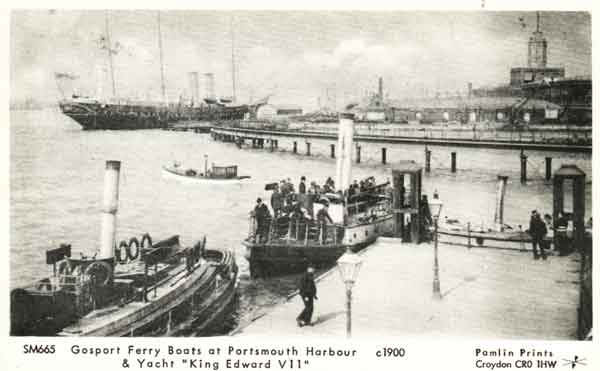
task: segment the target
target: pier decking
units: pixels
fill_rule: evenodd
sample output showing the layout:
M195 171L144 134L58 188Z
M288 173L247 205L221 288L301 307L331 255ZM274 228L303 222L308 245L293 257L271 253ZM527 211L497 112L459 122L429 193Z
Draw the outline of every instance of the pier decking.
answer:
M411 144L460 147L505 149L510 150L537 150L561 152L575 152L590 153L592 149L592 145L581 144L550 143L530 141L512 140L474 139L444 138L419 137L407 136L370 135L357 133L354 137L355 143L364 142L398 144ZM313 138L320 139L337 140L337 132L316 131L253 129L244 128L222 127L217 128L213 127L211 133L217 136L246 139L252 139L275 140L280 137L297 138Z
M433 261L433 244L416 244L402 243L395 239L381 238L361 255L364 261L353 291L352 314L352 334L355 338L363 336L395 336L456 337L490 339L522 339L561 340L576 339L577 328L578 282L579 256L575 253L567 257L551 256L546 260L533 260L531 253L440 245L439 252L441 289L443 297L440 301L432 297ZM238 331L233 335L346 336L345 288L335 267L317 281L318 299L315 303L314 326L297 327L295 319L302 308L301 300L297 295Z

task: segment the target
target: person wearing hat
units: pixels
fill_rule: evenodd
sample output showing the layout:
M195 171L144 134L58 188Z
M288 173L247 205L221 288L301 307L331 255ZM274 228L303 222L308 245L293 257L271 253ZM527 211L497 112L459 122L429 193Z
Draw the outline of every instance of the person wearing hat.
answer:
M256 238L255 243L261 243L266 241L268 236L269 222L271 218L271 215L267 206L263 203L261 198L258 198L254 210L254 216L256 220Z
M317 292L316 285L314 279L314 267L309 265L306 272L300 280L299 285L299 294L302 299L304 306L304 308L298 316L296 320L299 327L307 325L312 325L311 321L314 308L314 300L318 300L317 296Z
M280 217L284 202L284 197L280 191L279 192L279 187L276 185L271 196L271 205L273 212L275 218Z
M326 199L323 203L323 207L317 212L316 220L317 218L317 223L319 230L319 238L322 243L326 241L326 229L327 221L333 225L333 221L328 212L329 203Z
M305 182L306 180L305 176L301 176L300 183L298 189L299 194L306 194L306 186Z
M547 258L544 247L544 238L547 233L547 229L546 225L540 216L537 210L533 210L531 214L530 222L529 227L529 233L532 239L532 243L533 253L534 259L539 259L538 247L539 245L541 255L544 260Z

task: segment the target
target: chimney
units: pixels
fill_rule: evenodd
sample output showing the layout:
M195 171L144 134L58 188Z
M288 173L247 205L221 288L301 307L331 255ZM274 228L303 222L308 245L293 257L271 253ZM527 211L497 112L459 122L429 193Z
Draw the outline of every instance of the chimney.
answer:
M352 155L353 145L354 123L354 114L350 113L341 113L339 117L338 139L337 150L338 152L336 168L336 186L338 190L347 190L351 184L352 174Z
M214 74L212 73L206 73L204 74L205 78L205 82L206 86L205 87L206 91L205 92L206 98L215 99Z
M199 87L199 83L198 72L189 72L188 75L190 87L189 85L192 101L192 105L194 106L198 106L200 102Z
M380 99L383 100L383 78L381 77L379 77L379 81L378 94Z

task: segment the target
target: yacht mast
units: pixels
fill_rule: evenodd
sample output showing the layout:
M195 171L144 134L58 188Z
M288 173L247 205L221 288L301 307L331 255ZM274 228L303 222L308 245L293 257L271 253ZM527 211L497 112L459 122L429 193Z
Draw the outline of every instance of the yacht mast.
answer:
M234 43L233 21L233 15L230 20L231 40L231 52L232 74L232 102L235 103L236 101L236 77L235 64Z
M109 59L109 64L111 76L112 86L112 92L113 98L116 98L116 86L114 74L113 63L113 58L112 56L113 52L110 39L109 26L108 17L109 19L109 12L107 9L105 12L105 22L106 42L106 46Z
M157 12L158 28L158 37L160 57L160 61L161 81L161 89L163 101L164 104L168 103L167 101L165 85L164 74L163 54L162 39L161 30L160 11Z

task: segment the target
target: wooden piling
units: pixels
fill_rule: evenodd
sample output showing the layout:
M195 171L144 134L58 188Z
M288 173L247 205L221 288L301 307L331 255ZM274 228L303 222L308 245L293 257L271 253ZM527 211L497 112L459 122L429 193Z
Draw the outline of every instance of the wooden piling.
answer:
M331 158L335 158L335 144L330 144L330 154Z
M297 152L297 143L295 140L293 143L293 153L296 154Z
M425 151L425 172L429 173L431 170L431 152L426 146Z
M552 157L545 157L545 179L546 181L550 181L552 177Z
M362 146L358 145L356 147L356 162L357 164L361 162L361 147Z
M451 172L454 173L456 172L456 152L451 152Z
M521 151L520 158L520 182L522 183L526 183L527 181L527 157L524 153L524 152L523 148Z
M385 147L381 149L382 163L382 164L386 164L387 162L386 153L387 155L387 150Z
M310 142L306 142L306 155L309 156L311 155L310 151L311 147L311 143Z

